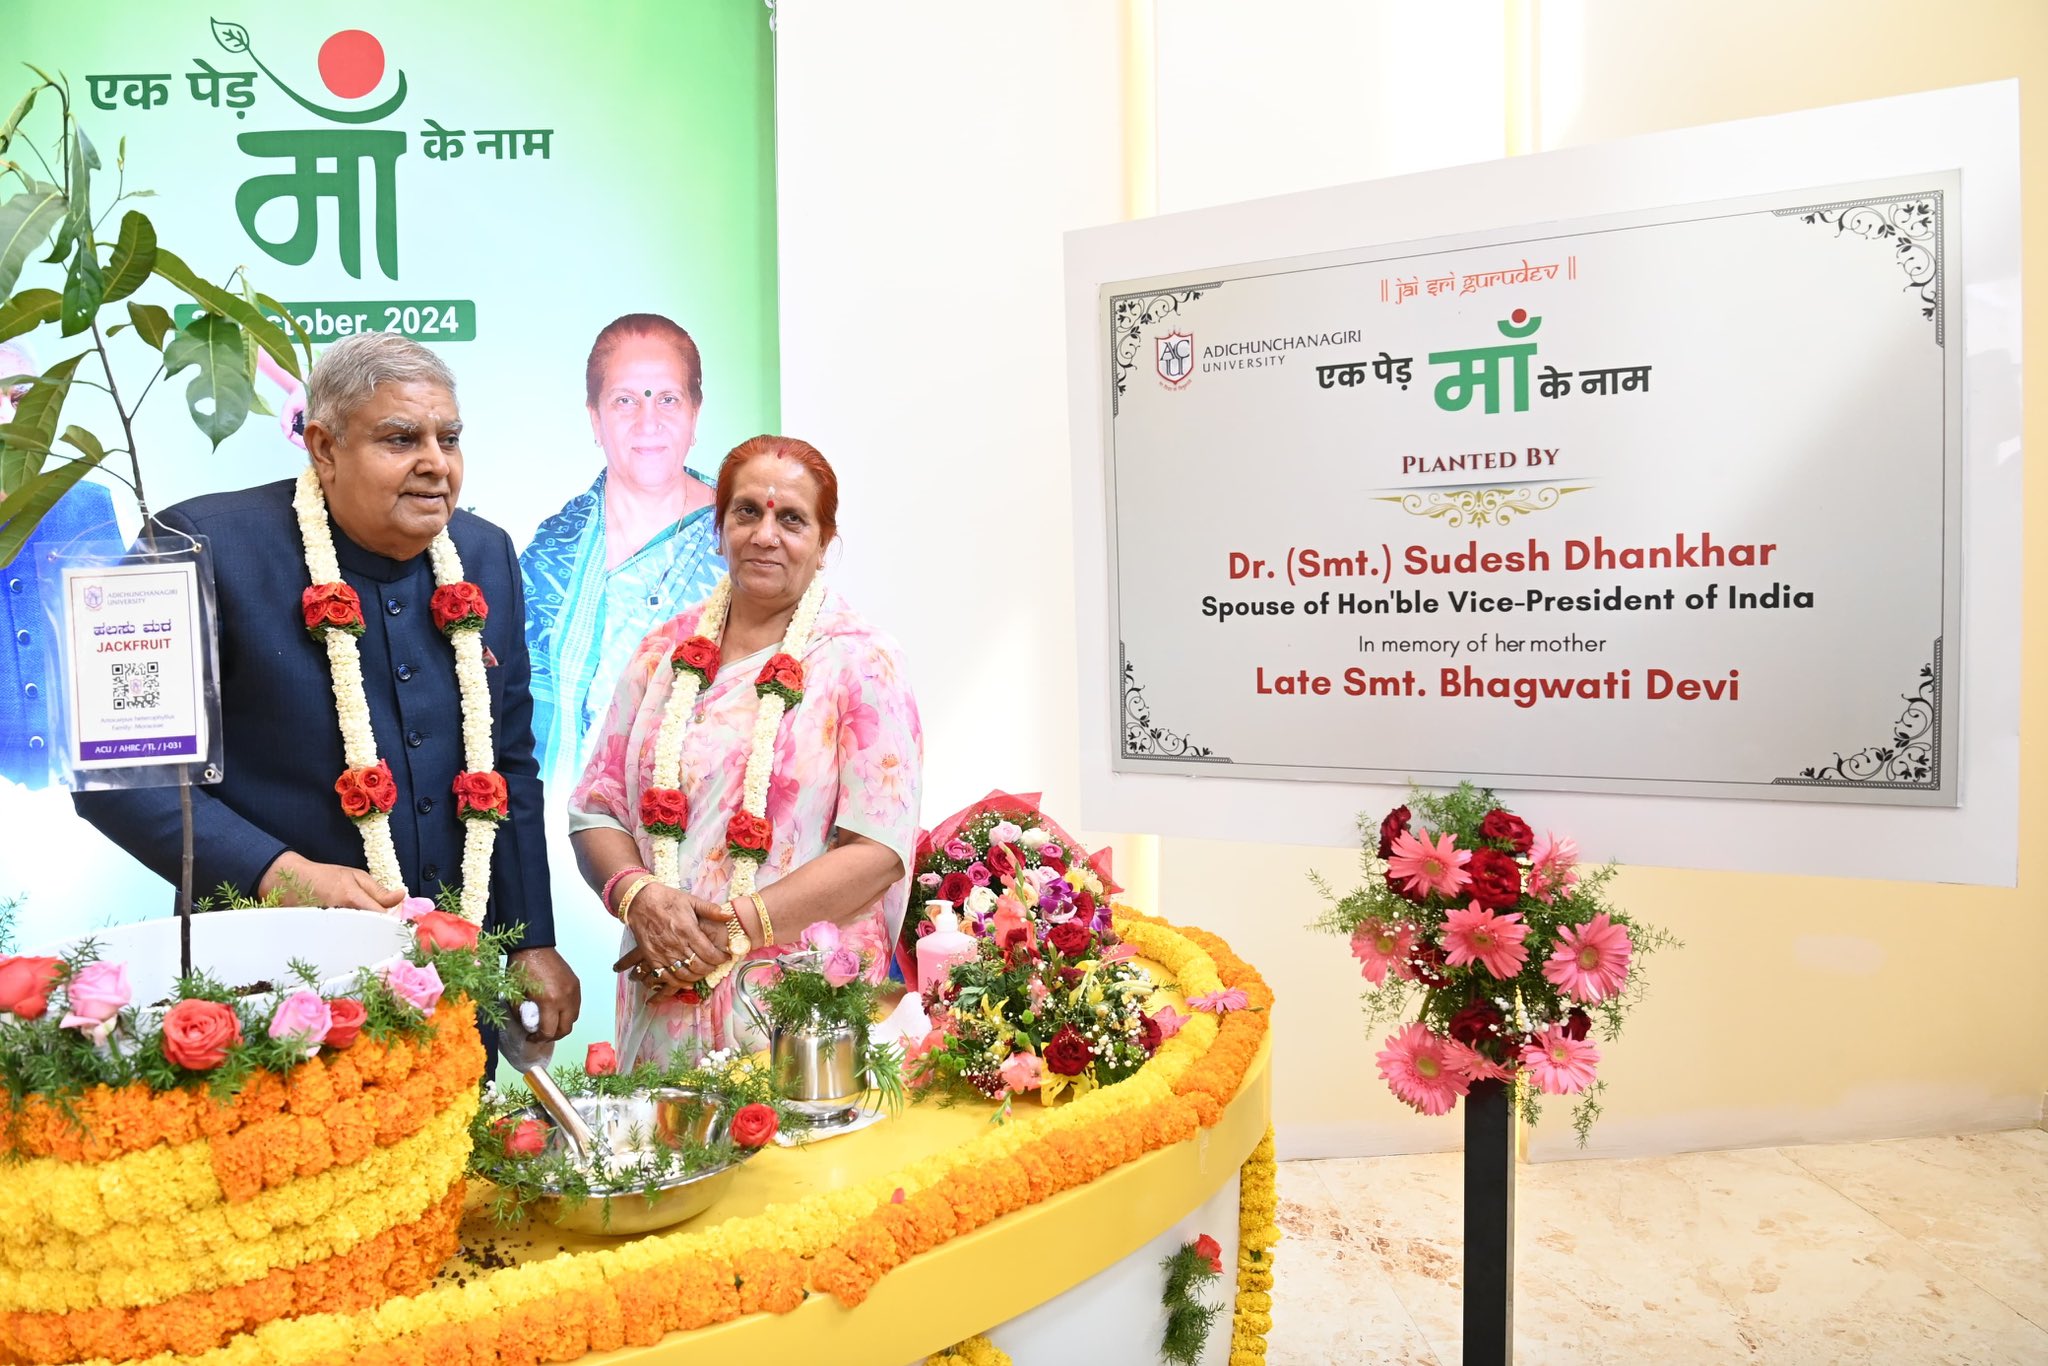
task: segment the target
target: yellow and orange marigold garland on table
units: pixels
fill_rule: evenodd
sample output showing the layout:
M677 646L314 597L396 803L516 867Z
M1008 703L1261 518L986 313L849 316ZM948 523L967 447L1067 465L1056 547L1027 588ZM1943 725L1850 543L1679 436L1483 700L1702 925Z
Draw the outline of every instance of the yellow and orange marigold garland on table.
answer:
M975 1335L946 1350L932 1354L926 1358L925 1366L1012 1366L1012 1358L982 1335Z
M1277 1204L1275 1144L1271 1127L1242 1167L1240 1177L1238 1267L1229 1366L1262 1366L1266 1358L1266 1338L1272 1327L1273 1249L1281 1236L1276 1224Z
M901 1260L1153 1151L1193 1137L1234 1097L1265 1038L1272 995L1258 975L1218 938L1118 908L1116 931L1171 974L1189 998L1241 989L1252 1008L1192 1017L1137 1076L1056 1108L1033 1125L1011 1124L891 1174L698 1231L651 1236L599 1251L509 1267L463 1287L439 1287L391 1300L369 1313L321 1313L270 1322L220 1349L150 1358L144 1366L529 1366L627 1346L651 1346L669 1332L703 1327L754 1312L790 1312L809 1288L855 1304Z
M15 1158L0 1198L0 1362L58 1362L203 1352L282 1315L357 1311L427 1287L455 1246L461 1214L468 1127L484 1059L472 1005L451 999L433 1011L433 1033L421 1043L363 1037L282 1074L255 1071L231 1100L196 1091L152 1092L144 1085L94 1089L65 1106L36 1096L0 1115L0 1130Z

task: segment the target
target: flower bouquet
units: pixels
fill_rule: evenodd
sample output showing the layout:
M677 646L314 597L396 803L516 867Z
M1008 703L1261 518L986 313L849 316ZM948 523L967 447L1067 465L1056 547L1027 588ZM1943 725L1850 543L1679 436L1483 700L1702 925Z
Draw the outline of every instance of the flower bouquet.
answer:
M1647 953L1678 941L1610 905L1604 892L1616 868L1582 869L1573 840L1548 832L1540 836L1487 792L1466 783L1450 794L1417 793L1376 823L1363 816L1365 885L1340 898L1318 877L1317 888L1334 904L1315 927L1346 936L1370 988L1365 997L1369 1026L1404 1020L1377 1056L1379 1074L1398 1098L1426 1115L1447 1114L1478 1080L1513 1083L1525 1121L1537 1120L1540 1094L1578 1096L1573 1122L1582 1146L1598 1112L1600 1049L1590 1036L1617 1038Z
M995 791L920 836L916 851L916 869L903 928L900 963L906 981L916 982L915 947L917 939L932 931L927 906L932 900L944 900L959 910L963 924L985 920L992 913L997 896L1018 872L1044 868L1061 875L1076 874L1071 880L1079 916L1091 929L1109 929L1108 896L1122 890L1112 877L1109 850L1090 854L1038 809L1039 794L1012 794Z

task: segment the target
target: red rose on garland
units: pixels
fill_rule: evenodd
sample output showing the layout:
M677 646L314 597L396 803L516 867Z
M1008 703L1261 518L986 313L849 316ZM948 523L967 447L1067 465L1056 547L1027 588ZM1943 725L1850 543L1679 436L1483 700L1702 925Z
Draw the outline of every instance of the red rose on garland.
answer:
M1378 849L1378 857L1385 860L1391 857L1393 840L1398 835L1407 830L1413 814L1405 804L1391 811L1381 822Z
M594 1077L615 1075L617 1071L617 1056L613 1045L607 1042L597 1042L588 1045L584 1067L586 1075Z
M779 652L766 662L756 680L756 691L763 697L773 694L782 697L786 705L793 707L802 699L804 678L802 665L788 654Z
M746 1148L760 1148L773 1139L779 1127L779 1119L774 1109L767 1104L753 1103L740 1108L734 1115L730 1125L730 1134L735 1143Z
M703 635L693 635L682 642L672 653L671 664L675 673L690 672L696 674L701 686L708 687L717 674L721 661L720 647Z
M364 619L359 598L355 590L344 581L311 585L302 592L302 614L305 627L315 639L322 639L330 630L341 630L353 635L360 635L364 629Z
M1065 1025L1046 1045L1042 1054L1045 1065L1052 1072L1067 1076L1078 1076L1093 1062L1094 1055L1087 1041L1070 1025Z
M211 1001L185 1000L173 1005L163 1019L163 1054L174 1065L192 1071L210 1071L225 1061L228 1048L243 1041L240 1024L234 1011L226 1005Z
M650 835L683 838L688 816L688 803L684 792L673 788L650 788L643 792L640 809L641 823Z
M482 589L474 583L462 581L437 587L430 598L430 610L434 623L443 633L451 636L457 631L482 628L488 616L488 605Z
M355 1042L366 1020L366 1009L360 1001L350 998L338 998L328 1002L331 1019L330 1028L323 1042L327 1047L338 1050L346 1049Z
M509 800L507 786L503 777L494 771L459 772L452 785L459 817L500 822L509 816Z
M965 872L957 871L944 875L937 893L937 898L959 907L973 890L973 883Z
M1149 1056L1157 1051L1164 1039L1163 1027L1150 1015L1140 1015L1140 1044Z
M347 769L336 781L335 788L344 812L351 820L361 822L390 811L395 806L397 793L395 783L387 763L380 759L374 766Z
M21 1019L38 1019L46 1012L48 996L63 974L63 962L58 957L0 957L0 1012L12 1014Z
M1532 829L1523 819L1497 807L1485 816L1479 828L1479 836L1484 839L1507 843L1516 854L1526 854L1532 846L1534 838Z
M1094 937L1091 931L1075 920L1051 927L1046 934L1047 942L1066 959L1078 959L1085 956L1093 944Z
M440 911L430 911L420 915L412 921L419 947L429 955L447 949L464 950L477 947L480 932L478 926L459 916Z
M1213 1273L1218 1274L1222 1273L1221 1246L1211 1235L1203 1234L1196 1240L1194 1247L1196 1254L1208 1262Z
M753 859L758 862L765 861L772 837L772 828L768 819L740 810L730 817L727 825L728 849L733 857Z
M1522 895L1522 877L1520 867L1512 857L1490 849L1480 849L1473 852L1465 870L1471 878L1470 895L1482 906L1496 910L1513 907Z

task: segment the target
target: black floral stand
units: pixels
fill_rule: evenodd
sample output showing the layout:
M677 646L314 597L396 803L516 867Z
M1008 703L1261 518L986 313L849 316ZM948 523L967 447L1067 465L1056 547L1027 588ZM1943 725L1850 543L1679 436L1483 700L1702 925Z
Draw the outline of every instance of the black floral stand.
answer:
M1508 1366L1513 1357L1513 1273L1515 1157L1514 1113L1512 1087L1500 1081L1482 1081L1472 1084L1465 1108L1464 1196L1463 1359L1465 1366Z

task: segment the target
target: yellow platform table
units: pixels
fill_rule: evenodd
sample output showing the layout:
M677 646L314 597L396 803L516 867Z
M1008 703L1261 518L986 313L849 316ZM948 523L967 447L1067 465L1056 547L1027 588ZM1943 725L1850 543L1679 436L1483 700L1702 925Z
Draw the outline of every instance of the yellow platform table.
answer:
M1023 1314L1126 1259L1234 1183L1270 1123L1270 1045L1268 1040L1218 1124L1190 1139L1127 1163L1088 1184L1026 1207L911 1259L882 1278L859 1308L849 1309L829 1295L812 1294L790 1314L754 1314L694 1331L673 1333L655 1346L587 1355L584 1366L616 1362L692 1366L696 1363L907 1363ZM720 1203L687 1227L755 1214L814 1194L863 1184L927 1156L956 1148L987 1132L995 1106L923 1103L857 1132L796 1148L768 1148L745 1165ZM501 1231L477 1208L463 1228L466 1248L519 1262L617 1247L624 1239L568 1234L541 1224ZM1030 1127L1041 1123L1049 1111L1033 1102L1014 1106L1009 1123ZM1085 1325L1076 1323L1067 1363L1090 1361ZM1223 1243L1225 1265L1235 1265L1236 1222L1210 1230ZM1156 1285L1150 1300L1129 1307L1148 1321L1158 1306ZM1217 1334L1228 1339L1227 1317Z

